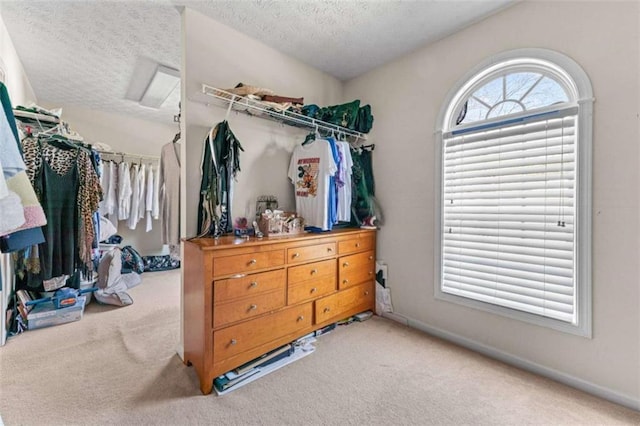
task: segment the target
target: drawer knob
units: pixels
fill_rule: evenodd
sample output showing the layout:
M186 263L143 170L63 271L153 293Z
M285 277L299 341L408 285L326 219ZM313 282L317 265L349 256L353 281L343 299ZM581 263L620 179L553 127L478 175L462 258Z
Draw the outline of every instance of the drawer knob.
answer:
M373 275L373 271L369 271L369 275Z
M252 259L249 261L249 265L253 265L257 263L257 260L256 259Z
M297 319L297 321L301 321L304 320L304 316L300 315Z
M237 342L237 340L235 339L231 339L230 344L231 345L235 345Z
M310 272L312 275L317 273L319 271L316 269L312 269Z
M364 294L365 296L369 295L369 291L365 291Z
M343 267L348 267L349 265L349 263L348 262L344 262L343 265Z
M294 253L292 257L295 258L301 257L300 256L300 254L298 253Z
M251 282L250 285L250 287L253 288L257 287L258 283L254 281L255 282Z
M348 284L349 280L348 282L348 279L344 279L343 282L343 284Z
M360 246L360 243L356 243L355 246L357 248L361 247Z
M318 290L316 289L318 288L315 287L311 288L310 292L313 293L314 293Z
M257 309L257 305L254 304L250 305L249 311L250 310L255 310Z
M368 258L369 260L373 260L373 256L369 256Z
M331 247L328 247L327 250L327 252L332 252L333 251Z
M330 307L325 307L323 311L323 312L328 313L326 312L330 312Z

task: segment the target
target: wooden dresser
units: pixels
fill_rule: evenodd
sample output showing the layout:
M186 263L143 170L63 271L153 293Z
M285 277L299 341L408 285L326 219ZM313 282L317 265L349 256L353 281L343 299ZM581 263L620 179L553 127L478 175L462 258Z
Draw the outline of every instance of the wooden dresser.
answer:
M183 265L184 273L184 362L195 367L200 380L201 391L205 394L211 393L214 378L267 352L322 327L359 312L375 309L375 230L343 229L320 234L304 234L292 237L238 239L231 237L193 239L185 242Z

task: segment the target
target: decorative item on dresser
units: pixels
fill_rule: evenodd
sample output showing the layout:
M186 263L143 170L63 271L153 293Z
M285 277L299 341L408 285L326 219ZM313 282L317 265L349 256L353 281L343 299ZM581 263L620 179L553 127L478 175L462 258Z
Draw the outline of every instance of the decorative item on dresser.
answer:
M239 239L229 236L218 238L198 238L185 241L184 262L184 363L194 366L199 377L201 391L206 395L212 391L213 381L216 377L286 343L341 319L374 308L375 296L375 230L342 229L320 234L306 234L285 238L261 238Z

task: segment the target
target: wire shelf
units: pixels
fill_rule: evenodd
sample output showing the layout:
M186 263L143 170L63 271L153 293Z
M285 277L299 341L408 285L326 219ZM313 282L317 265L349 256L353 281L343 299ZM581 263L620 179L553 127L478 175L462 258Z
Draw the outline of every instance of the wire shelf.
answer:
M289 111L278 111L274 109L269 105L261 101L231 93L224 90L213 87L206 84L202 84L202 93L222 101L228 107L228 111L233 110L245 113L251 116L274 120L289 125L299 127L303 127L311 129L322 130L330 134L347 136L364 141L368 138L362 133L347 128Z

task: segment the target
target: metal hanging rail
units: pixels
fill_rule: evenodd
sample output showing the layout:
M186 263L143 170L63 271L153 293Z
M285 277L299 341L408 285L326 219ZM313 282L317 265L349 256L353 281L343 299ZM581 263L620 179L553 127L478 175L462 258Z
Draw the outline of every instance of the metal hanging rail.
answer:
M159 161L161 157L156 156L140 154L136 154L124 152L120 152L100 150L95 150L102 155L105 155L117 157L121 157L122 161L125 158L135 158L141 160Z
M228 105L229 110L233 109L237 111L243 112L251 116L271 119L282 123L297 126L302 126L311 129L322 130L330 133L341 134L362 140L366 140L366 135L346 128L289 111L278 111L273 109L268 105L260 101L228 92L224 90L213 87L206 84L202 84L202 93L215 98L224 102Z

